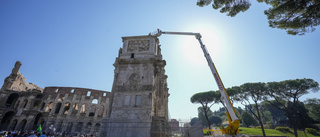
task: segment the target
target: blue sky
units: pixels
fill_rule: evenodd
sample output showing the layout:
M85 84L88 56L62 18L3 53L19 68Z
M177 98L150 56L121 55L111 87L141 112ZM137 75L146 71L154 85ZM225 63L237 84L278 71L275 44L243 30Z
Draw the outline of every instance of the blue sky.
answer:
M238 86L247 82L267 82L301 78L312 78L320 83L320 48L319 41L320 31L318 26L316 31L302 36L295 36L287 35L285 31L268 27L267 17L262 12L269 7L264 4L251 1L252 5L249 10L232 18L212 9L211 6L201 7L196 6L196 0L176 0L148 1L138 0L132 1L126 0L122 1L84 0L57 0L53 1L35 0L0 0L0 86L5 78L10 74L15 62L19 60L22 64L20 71L26 78L27 82L31 82L41 87L54 86L79 87L110 91L112 87L113 78L114 62L122 43L121 37L126 36L146 35L159 28L165 31L199 32L203 36L202 40L207 47L219 72L225 87ZM159 37L162 50L163 58L167 61L166 70L170 95L169 100L170 117L178 119L189 119L197 116L197 108L199 104L190 104L190 98L194 93L218 89L197 41L193 36L183 36L163 35ZM302 97L302 99L315 97L319 98L320 93L313 93ZM214 105L212 109L215 110L222 106Z

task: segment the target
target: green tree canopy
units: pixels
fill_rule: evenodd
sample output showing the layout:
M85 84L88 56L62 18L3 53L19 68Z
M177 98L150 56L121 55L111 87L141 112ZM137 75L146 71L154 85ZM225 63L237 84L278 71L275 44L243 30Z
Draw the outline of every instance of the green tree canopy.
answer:
M264 101L260 103L260 106L271 113L273 123L274 121L275 123L276 125L279 121L287 119L287 116L286 116L284 111L274 106L266 101ZM279 106L281 104L279 104L275 101L274 100L270 100L270 102Z
M264 93L266 93L267 89L268 89L266 84L261 82L257 82L259 83L246 83L240 86L241 89L240 96L242 103L251 114L257 119L259 124L260 124L262 131L264 137L266 136L262 119L262 115L260 109L259 102L263 100L264 98Z
M245 111L243 111L241 115L242 119L242 123L245 127L256 126L257 124L256 120L251 116L249 112Z
M311 99L307 99L305 102L305 107L308 109L310 117L314 119L316 122L317 120L319 124L320 122L320 99L313 98Z
M265 15L267 15L269 24L269 26L273 28L277 28L287 30L288 35L289 34L295 35L297 34L302 35L306 33L307 32L312 32L316 29L314 27L319 25L320 23L320 1L318 0L257 0L260 2L264 2L267 4L272 6L272 7L265 11Z
M287 33L293 35L303 35L308 32L312 32L315 30L315 26L318 26L320 23L320 0L256 0L259 2L263 2L272 7L264 12L267 17L270 27L275 28L287 30ZM251 5L248 0L198 0L197 5L201 7L206 6L212 3L213 9L220 9L220 13L227 13L227 15L232 17L236 16L239 12L243 12L247 10Z
M222 121L222 119L218 116L214 115L209 118L210 123L217 124L215 125L220 125Z
M305 107L304 103L299 101L296 104L296 113L293 111L295 110L292 102L288 102L287 106L290 108L289 111L287 111L289 117L293 117L291 119L295 116L291 114L296 114L296 124L298 129L303 130L306 128L316 128L318 127L312 125L316 122L308 115L308 111ZM294 121L291 121L289 122L293 124Z
M298 136L297 129L298 128L297 115L298 110L297 109L298 99L302 96L309 93L310 91L317 92L319 89L319 84L315 81L312 79L297 79L293 80L288 80L277 82L269 82L267 83L268 87L267 94L277 102L277 104L273 104L272 102L268 101L276 107L283 110L287 115L290 121L293 125L294 131L296 137ZM292 102L293 107L289 107L289 102Z
M212 105L220 100L219 94L216 94L218 93L211 91L207 91L209 92L202 92L194 94L190 99L191 102L194 103L198 103L202 105L200 106L202 106L200 110L198 108L199 115L201 111L200 111L201 109L205 117L207 122L206 122L209 127L210 128L211 128L210 125L212 124L210 124L208 112L211 111L210 108ZM199 119L201 119L200 116Z
M227 15L232 17L237 15L238 13L242 11L243 12L247 10L251 5L249 1L245 0L215 0L212 2L212 0L201 0L197 2L197 5L201 7L208 5L212 3L212 5L213 9L220 9L220 12L223 13L227 13Z
M198 120L199 122L199 118L195 117L191 119L190 124L192 127Z

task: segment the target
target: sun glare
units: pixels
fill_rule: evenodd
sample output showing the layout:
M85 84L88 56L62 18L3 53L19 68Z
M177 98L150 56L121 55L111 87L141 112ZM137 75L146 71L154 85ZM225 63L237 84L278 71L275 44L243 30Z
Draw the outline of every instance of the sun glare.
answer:
M209 53L212 58L219 54L219 50L221 46L221 42L220 44L221 38L219 37L219 33L221 36L221 31L217 28L213 27L213 25L201 23L197 23L199 24L193 24L190 26L186 27L185 31L186 30L191 30L187 32L189 32L200 33L202 36L201 40L206 47ZM191 36L186 36L183 41L184 46L182 50L182 55L191 63L195 65L207 65L207 63L202 50L200 44L196 38Z

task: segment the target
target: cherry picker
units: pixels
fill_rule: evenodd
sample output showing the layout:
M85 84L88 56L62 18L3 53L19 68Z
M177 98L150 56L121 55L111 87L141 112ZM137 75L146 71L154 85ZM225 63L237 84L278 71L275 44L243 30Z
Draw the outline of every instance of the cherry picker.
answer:
M158 37L162 35L163 34L182 35L188 35L195 36L196 38L199 42L205 57L207 61L212 73L215 80L218 86L219 90L221 94L221 98L223 106L226 108L227 112L228 122L228 126L224 127L225 126L220 126L220 129L214 131L214 136L237 136L239 133L239 127L240 121L236 115L235 110L232 104L219 75L211 58L211 57L201 39L201 37L202 37L200 33L186 32L174 32L162 31L158 29L154 32L149 34L150 35Z

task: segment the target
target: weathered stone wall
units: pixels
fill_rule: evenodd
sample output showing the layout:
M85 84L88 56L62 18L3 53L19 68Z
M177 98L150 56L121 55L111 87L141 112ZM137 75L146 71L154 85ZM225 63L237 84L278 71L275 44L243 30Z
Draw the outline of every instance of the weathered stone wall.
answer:
M55 127L58 132L64 131L73 132L79 132L89 134L99 134L101 125L101 121L106 115L107 110L108 112L109 106L110 92L108 92L97 90L81 88L63 87L46 87L44 91L45 97L46 98L45 102L46 106L44 111L48 112L48 116L46 126L48 127L52 125Z
M167 129L168 125L158 126L167 123L168 113L168 90L166 82L167 77L164 70L165 62L162 58L159 42L157 38L152 36L134 36L132 37L123 37L123 48L120 48L119 55L114 64L115 68L114 74L115 73L110 105L111 104L109 115L103 122L105 131L104 136L110 137L119 136L133 137L137 136L142 137L149 137L153 135L162 136L167 136Z
M97 134L99 137L102 123L101 122L104 117L106 117L110 107L109 103L110 101L110 92L98 90L72 87L46 87L44 90L38 87L34 88L31 84L26 83L23 75L19 73L19 69L22 63L17 62L10 75L6 78L5 82L0 91L0 130L36 130L41 123L43 131L51 132L70 133Z
M43 91L43 89L39 87L38 86L31 83L27 83L24 77L19 71L20 68L22 64L20 61L17 61L15 64L14 69L13 67L12 72L4 81L4 83L1 89L2 90L8 90L21 91L25 91L36 90Z
M5 100L0 103L0 130L36 130L38 125L42 125L44 131L53 132L54 130L49 128L50 126L54 127L56 132L65 133L67 132L72 133L95 134L100 134L101 120L105 117L109 107L110 92L108 92L97 90L81 88L65 87L46 87L43 93L36 90L23 92L6 90L0 91L1 95L1 100Z

